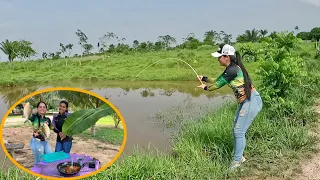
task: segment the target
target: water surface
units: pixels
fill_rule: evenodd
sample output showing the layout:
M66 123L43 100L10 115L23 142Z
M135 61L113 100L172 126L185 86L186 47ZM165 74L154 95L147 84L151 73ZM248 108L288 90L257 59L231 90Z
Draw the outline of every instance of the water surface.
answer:
M3 117L9 108L17 101L24 96L37 90L49 87L73 87L85 89L91 91L109 99L109 101L119 109L127 125L127 141L124 153L130 153L132 149L137 145L141 147L147 147L150 145L156 148L160 151L165 151L170 148L171 142L170 135L177 130L174 124L183 120L196 120L207 112L212 111L224 102L229 99L233 100L233 95L230 89L226 87L214 92L208 92L196 87L200 82L161 82L117 81L108 81L92 83L74 82L65 81L53 83L49 86L48 84L41 84L25 87L18 87L2 89L0 92L0 116ZM3 153L1 150L0 159L3 159Z

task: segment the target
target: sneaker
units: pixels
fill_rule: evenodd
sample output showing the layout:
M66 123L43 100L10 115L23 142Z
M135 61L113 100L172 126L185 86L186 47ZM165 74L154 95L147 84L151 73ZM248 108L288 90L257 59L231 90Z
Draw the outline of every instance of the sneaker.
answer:
M233 170L241 166L242 163L246 161L246 159L242 156L241 160L239 161L241 162L233 161L230 167L230 170Z
M232 171L241 166L241 162L233 161L230 167L231 172Z
M246 161L246 160L242 155L241 162L242 163Z

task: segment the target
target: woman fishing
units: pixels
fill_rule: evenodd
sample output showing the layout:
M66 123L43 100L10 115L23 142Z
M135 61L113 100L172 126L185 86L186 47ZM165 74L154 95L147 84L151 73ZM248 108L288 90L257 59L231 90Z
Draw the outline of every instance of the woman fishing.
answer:
M37 113L32 115L29 119L31 121L33 128L33 136L30 143L30 146L34 156L34 164L36 164L40 161L42 153L43 154L48 154L53 152L49 143L47 140L47 137L49 133L50 129L48 128L43 128L44 124L48 125L47 127L53 128L51 124L51 120L47 117L45 115L47 110L47 106L45 102L40 101L37 105Z
M226 68L222 74L216 78L209 78L205 76L198 75L199 80L209 84L204 84L197 86L204 89L208 91L212 91L220 88L227 84L231 87L238 102L238 108L236 112L232 129L233 130L234 144L234 160L231 165L230 169L232 170L240 166L245 160L243 156L244 151L246 144L246 140L245 135L249 127L252 123L254 119L261 110L263 105L262 99L252 83L248 73L245 68L241 60L241 55L237 52L233 46L226 44L221 44L217 52L212 53L213 57L217 58L221 66L225 66Z
M59 113L53 116L52 124L54 125L54 132L57 133L57 137L56 142L55 152L62 151L67 152L65 153L70 153L71 148L72 146L72 142L73 138L69 136L66 136L62 131L62 127L65 121L65 120L69 114L68 111L68 102L64 100L59 103Z

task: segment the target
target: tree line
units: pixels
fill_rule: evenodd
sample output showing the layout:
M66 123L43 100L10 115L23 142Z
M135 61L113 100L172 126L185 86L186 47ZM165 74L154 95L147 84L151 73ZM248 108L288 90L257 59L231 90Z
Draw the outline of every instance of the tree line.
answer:
M246 30L243 34L238 35L234 41L232 41L232 34L229 34L224 31L206 31L202 40L196 38L194 33L190 33L184 38L182 43L178 45L176 38L169 35L163 35L158 37L156 42L146 41L148 42L139 42L138 40L134 40L132 45L126 44L123 42L127 39L117 36L114 32L108 32L98 39L96 46L99 52L95 54L118 53L143 52L157 51L177 49L196 49L201 46L213 46L222 42L232 44L250 42L259 42L265 38L268 37L274 38L277 32L275 30L269 34L267 29L254 29L250 30ZM0 43L0 48L7 56L10 63L15 59L27 60L34 56L38 55L35 49L32 48L32 42L24 40L18 41L10 41L7 39ZM60 49L55 52L42 52L42 59L47 59L49 58L54 59L67 58L71 57L71 53L74 46L73 44L66 44L60 43ZM315 41L315 46L319 55L320 53L318 42L320 38L320 27L315 27L309 32L298 32L300 27L295 26L294 30L298 31L296 37L306 41ZM92 50L94 49L94 45L88 43L88 38L86 34L78 28L75 33L78 38L78 44L82 50L82 54L79 56L86 56L94 54ZM80 54L74 54L73 57L78 57ZM118 43L109 43L115 41Z

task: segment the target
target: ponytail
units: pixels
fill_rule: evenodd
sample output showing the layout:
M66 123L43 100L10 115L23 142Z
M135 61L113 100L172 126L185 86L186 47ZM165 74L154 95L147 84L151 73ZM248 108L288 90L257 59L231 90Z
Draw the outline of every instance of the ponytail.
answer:
M239 52L237 50L235 53L235 56L230 56L231 60L232 61L241 68L242 72L243 72L244 80L244 86L246 97L249 101L251 98L251 87L252 83L248 73L243 64L241 60L241 56Z

